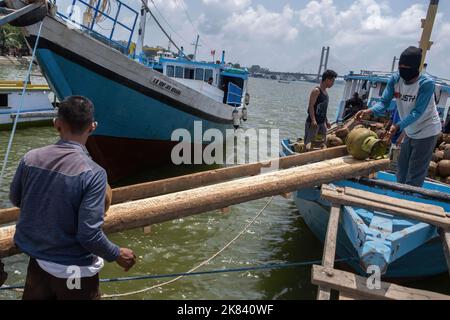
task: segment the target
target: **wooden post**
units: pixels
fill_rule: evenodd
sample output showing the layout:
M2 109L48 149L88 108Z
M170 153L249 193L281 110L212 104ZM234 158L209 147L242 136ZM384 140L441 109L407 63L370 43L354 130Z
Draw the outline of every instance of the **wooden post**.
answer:
M446 260L449 273L450 276L450 231L447 231L443 229L440 229L439 232L443 245L444 253Z
M349 156L294 168L272 172L252 177L230 181L218 184L155 197L111 206L105 219L104 232L110 233L123 231L181 218L201 213L220 209L229 206L257 199L273 196L303 188L309 188L338 180L347 179L352 177L366 175L371 172L385 170L389 163L389 160L358 161ZM12 237L0 238L0 258L9 255L12 242L2 246L1 244L12 240Z
M175 177L162 180L122 187L112 190L112 204L116 204L148 198L156 196L204 186L227 181L248 176L256 176L260 174L262 169L277 165L281 169L285 169L310 163L314 163L344 156L348 154L347 150L345 146L332 148L270 160L268 161L223 168L214 170L196 173L179 177ZM17 220L20 212L18 208L0 209L0 225L9 223Z
M221 211L222 214L228 214L230 211L230 207L224 207L226 208L222 208Z
M326 238L324 245L324 249L322 261L322 266L329 268L333 268L334 266L337 238L339 219L341 207L338 205L333 204L331 210L327 229ZM320 286L318 290L317 300L329 300L331 290L328 288Z
M151 229L152 229L151 225L143 227L143 233L146 234L146 235L151 233Z

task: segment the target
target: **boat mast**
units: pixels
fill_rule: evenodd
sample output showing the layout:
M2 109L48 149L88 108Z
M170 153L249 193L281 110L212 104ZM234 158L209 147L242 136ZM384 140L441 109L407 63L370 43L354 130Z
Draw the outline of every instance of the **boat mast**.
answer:
M191 45L195 46L194 54L193 59L194 60L196 60L197 50L199 46L202 46L200 45L199 44L199 35L197 34L196 42L191 44Z
M426 58L427 52L431 47L434 42L430 41L433 28L435 20L437 13L439 2L439 0L430 0L430 5L429 5L426 19L422 19L422 26L423 30L421 38L419 45L423 52L421 66L421 71Z
M136 56L140 56L143 52L145 33L146 24L147 12L146 7L144 3L142 3L140 14L140 22L138 34L138 39L136 47ZM148 5L148 0L144 0L147 5Z

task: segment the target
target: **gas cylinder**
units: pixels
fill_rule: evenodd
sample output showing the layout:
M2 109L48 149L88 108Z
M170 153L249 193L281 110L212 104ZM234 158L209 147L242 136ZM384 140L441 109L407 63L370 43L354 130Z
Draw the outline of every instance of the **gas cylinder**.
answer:
M360 160L364 160L370 157L371 158L378 159L383 157L387 154L388 150L386 143L379 139L376 133L368 129L364 128L359 128L351 131L348 136L346 142L348 152L356 159Z

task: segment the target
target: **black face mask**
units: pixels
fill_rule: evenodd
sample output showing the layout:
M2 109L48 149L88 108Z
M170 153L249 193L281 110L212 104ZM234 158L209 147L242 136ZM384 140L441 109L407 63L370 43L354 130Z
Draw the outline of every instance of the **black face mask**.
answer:
M417 77L420 73L418 69L412 68L399 68L399 72L401 77L407 82L408 82Z

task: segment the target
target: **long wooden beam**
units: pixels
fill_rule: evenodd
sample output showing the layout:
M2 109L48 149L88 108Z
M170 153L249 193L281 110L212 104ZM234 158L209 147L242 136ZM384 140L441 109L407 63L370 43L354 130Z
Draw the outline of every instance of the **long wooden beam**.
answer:
M342 157L348 155L347 146L342 146L333 148L321 150L279 158L272 159L267 161L234 166L177 177L157 181L122 187L113 190L113 204L117 204L156 196L185 190L223 182L239 178L258 175L262 173L264 169L275 168L282 169L286 169L311 163L315 163L326 160Z
M112 204L116 204L148 198L156 196L204 186L244 177L258 175L266 168L276 168L285 169L310 163L314 163L344 156L348 154L347 150L345 146L333 148L268 160L269 161L234 166L177 177L117 188L113 190ZM18 208L0 209L0 225L17 221L20 211Z
M355 274L338 270L331 268L326 268L314 264L312 274L312 283L316 285L327 287L340 291L342 291L353 297L359 297L363 299L392 300L450 300L450 296L423 290L414 289L380 281L379 289L375 288L372 289L367 286L367 278L355 275Z
M104 232L109 233L118 232L164 222L214 210L249 201L290 192L303 188L308 188L343 179L365 175L386 169L389 163L388 159L369 161L359 161L348 156L284 170L267 173L252 177L235 180L213 185L159 196L111 206L105 219ZM13 228L9 227L0 236L0 258L15 253L12 241ZM4 233L7 237L1 237Z

